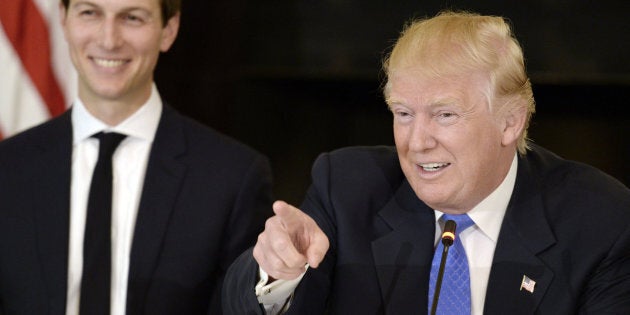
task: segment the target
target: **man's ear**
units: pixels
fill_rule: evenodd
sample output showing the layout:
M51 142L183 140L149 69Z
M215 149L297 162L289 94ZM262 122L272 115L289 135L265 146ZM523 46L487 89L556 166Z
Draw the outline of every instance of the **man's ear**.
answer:
M59 1L59 19L63 28L65 28L65 24L66 20L67 12L66 8L62 2L63 1Z
M180 23L180 12L178 12L168 20L166 24L163 29L162 36L162 40L160 46L160 51L164 52L168 51L174 42L177 36Z
M511 104L506 106L512 106L512 108L507 110L504 115L503 119L502 140L502 145L507 146L516 143L522 134L525 128L527 117L527 107L523 105L519 104Z
M64 38L68 39L67 32L67 19L68 11L67 9L62 2L63 1L59 1L59 19L60 23L64 36ZM70 5L69 2L68 5Z

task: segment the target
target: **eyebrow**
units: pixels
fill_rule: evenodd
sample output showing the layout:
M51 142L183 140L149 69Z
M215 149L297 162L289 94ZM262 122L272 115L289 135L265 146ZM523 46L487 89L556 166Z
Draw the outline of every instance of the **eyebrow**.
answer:
M441 98L433 101L429 106L432 107L439 107L453 105L460 103L461 103L458 99L451 97L444 97L446 98Z
M97 7L97 5L96 4L89 1L77 1L73 3L71 3L73 4L69 7L72 8L80 6L90 6Z
M461 103L457 98L451 97L443 97L445 98L440 98L436 100L433 100L429 105L428 103L428 107L432 108L439 107L454 105ZM396 104L405 104L406 102L397 98L391 97L389 97L385 99L385 103L389 106Z
M129 7L123 7L119 10L117 11L118 13L122 12L141 11L145 12L152 16L153 15L151 11L149 9L138 6L131 6ZM73 3L71 7L74 8L80 6L88 6L96 8L101 8L101 6L95 3L88 0L78 0L77 2Z
M384 99L385 103L389 105L391 105L393 103L401 103L395 99L391 98L392 97L388 97Z

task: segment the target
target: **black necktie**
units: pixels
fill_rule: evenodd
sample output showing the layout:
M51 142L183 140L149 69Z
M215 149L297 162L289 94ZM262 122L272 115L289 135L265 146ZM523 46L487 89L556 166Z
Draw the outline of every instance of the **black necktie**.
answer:
M83 267L80 297L80 315L110 314L111 246L111 218L112 196L112 156L117 147L126 136L118 133L104 133L100 132L91 137L99 139L99 149L98 160L94 169L89 194L83 249Z

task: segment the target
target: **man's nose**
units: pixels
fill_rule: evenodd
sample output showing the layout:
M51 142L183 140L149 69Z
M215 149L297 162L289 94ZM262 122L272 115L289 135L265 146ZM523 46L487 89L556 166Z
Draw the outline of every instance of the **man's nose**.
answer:
M120 27L117 22L114 18L108 18L103 21L101 27L99 37L99 44L104 48L110 50L114 49L120 46L122 42L122 39Z
M437 144L437 141L434 135L430 122L424 121L415 121L413 127L412 125L412 130L409 136L409 149L413 151L422 151L430 149L435 148Z

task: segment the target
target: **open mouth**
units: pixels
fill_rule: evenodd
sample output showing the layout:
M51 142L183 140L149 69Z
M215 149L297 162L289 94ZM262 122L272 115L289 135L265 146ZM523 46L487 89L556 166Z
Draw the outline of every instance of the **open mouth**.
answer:
M435 172L440 170L444 168L449 166L452 163L427 163L423 164L418 164L419 167L425 171L430 172Z
M93 61L99 66L107 68L113 68L118 67L126 63L128 61L121 59L110 59L96 58L92 58Z

